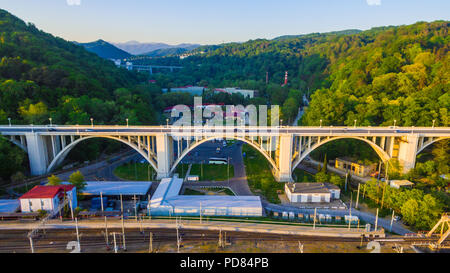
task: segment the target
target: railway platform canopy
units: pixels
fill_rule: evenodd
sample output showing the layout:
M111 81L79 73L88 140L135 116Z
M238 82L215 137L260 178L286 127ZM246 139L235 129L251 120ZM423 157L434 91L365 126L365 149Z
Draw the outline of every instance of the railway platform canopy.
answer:
M91 196L100 196L101 194L104 196L117 196L121 195L126 196L146 196L151 188L152 182L144 181L110 181L112 182L104 181L90 181L86 182L86 186L83 190L81 194Z
M0 199L0 213L15 213L20 207L20 203L18 199Z
M260 197L256 196L207 196L201 195L197 196L189 195L179 195L183 183L183 179L175 177L163 179L154 194L151 200L150 205L151 214L161 216L212 216L256 217L263 215L263 209Z

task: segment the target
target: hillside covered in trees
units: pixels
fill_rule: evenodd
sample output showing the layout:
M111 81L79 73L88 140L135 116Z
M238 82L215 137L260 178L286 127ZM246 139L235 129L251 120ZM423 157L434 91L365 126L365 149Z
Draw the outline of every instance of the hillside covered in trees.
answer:
M449 21L437 21L432 23L420 22L412 25L395 27L381 27L362 32L348 31L283 37L272 40L254 40L243 43L234 43L221 45L200 47L194 50L195 55L183 60L173 58L151 59L150 62L184 65L185 69L174 75L162 75L154 77L165 87L171 87L192 84L206 85L210 87L235 86L259 90L265 102L283 106L282 112L285 120L293 120L301 103L301 94L311 95L311 104L302 121L303 125L318 125L321 118L326 125L352 125L355 119L362 125L390 125L397 119L397 125L412 126L430 126L435 119L438 126L449 126L448 111L450 106L449 89ZM289 85L282 88L285 70L289 72ZM295 98L290 95L292 89L297 90ZM269 84L266 85L266 72L269 76ZM246 103L262 102L259 100Z
M82 47L53 36L37 29L34 25L25 23L21 20L5 11L0 10L0 54L2 58L0 64L0 124L6 124L9 116L15 124L42 124L48 121L49 116L53 118L54 123L61 124L88 124L91 117L95 119L96 123L123 123L126 117L136 123L154 124L156 121L154 112L147 106L152 105L152 100L147 91L147 86L140 84L146 80L145 76L122 69L117 69L113 63L88 52Z
M158 124L158 111L153 107L154 96L157 96L160 89L147 83L147 76L117 68L113 63L85 50L83 47L56 37L39 30L33 24L27 24L4 10L0 10L0 124L8 124L8 117L15 124L33 124L37 125L48 124L50 116L55 124L90 124L90 117L94 118L96 124L124 124L127 117L131 124ZM7 179L18 171L27 169L21 164L27 164L26 156L20 149L10 144L5 138L0 138L0 161L11 163L0 166L0 178ZM91 150L102 150L98 147L90 146L81 152L87 153Z

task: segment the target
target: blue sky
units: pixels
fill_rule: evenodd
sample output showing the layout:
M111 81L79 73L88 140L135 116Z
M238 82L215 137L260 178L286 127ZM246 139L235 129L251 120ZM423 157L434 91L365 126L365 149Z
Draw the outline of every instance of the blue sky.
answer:
M85 42L101 39L113 42L122 42L133 40L144 42L163 42L171 44L186 43L212 44L226 42L237 42L260 38L271 38L288 34L301 34L349 29L367 29L377 26L410 24L419 21L448 20L450 16L450 0L444 0L302 0L148 0L0 0L0 7L28 22L33 22L37 27L64 39Z

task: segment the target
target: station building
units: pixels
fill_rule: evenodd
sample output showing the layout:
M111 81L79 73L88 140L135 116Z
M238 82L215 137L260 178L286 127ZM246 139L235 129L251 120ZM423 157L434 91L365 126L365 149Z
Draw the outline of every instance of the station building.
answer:
M330 183L285 183L285 192L288 198L291 203L328 203L335 199L340 199L340 188Z
M182 186L183 180L176 176L172 178L162 179L158 187L152 197L149 206L151 215L162 216L200 216L218 216L251 217L263 216L263 209L260 198L256 196L191 196L179 195Z

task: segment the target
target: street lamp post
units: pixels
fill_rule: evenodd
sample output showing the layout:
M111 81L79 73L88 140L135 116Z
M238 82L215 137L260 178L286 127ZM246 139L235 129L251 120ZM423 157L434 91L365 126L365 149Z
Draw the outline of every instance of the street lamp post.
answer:
M50 123L50 127L52 127L52 118L49 118Z
M166 125L168 129L169 126L169 119L166 119Z
M129 119L128 118L126 119L127 129L129 126Z
M322 128L322 124L323 120L320 120L320 128Z
M8 118L10 128L12 126L11 123L11 118Z
M280 122L280 127L284 126L283 125L283 119L281 119Z
M354 128L356 128L357 122L357 120L354 120Z
M394 130L396 126L396 122L398 121L394 120Z
M90 119L91 123L91 127L94 127L93 120L95 119L91 118Z
M432 127L434 130L436 120L433 120L433 124Z

